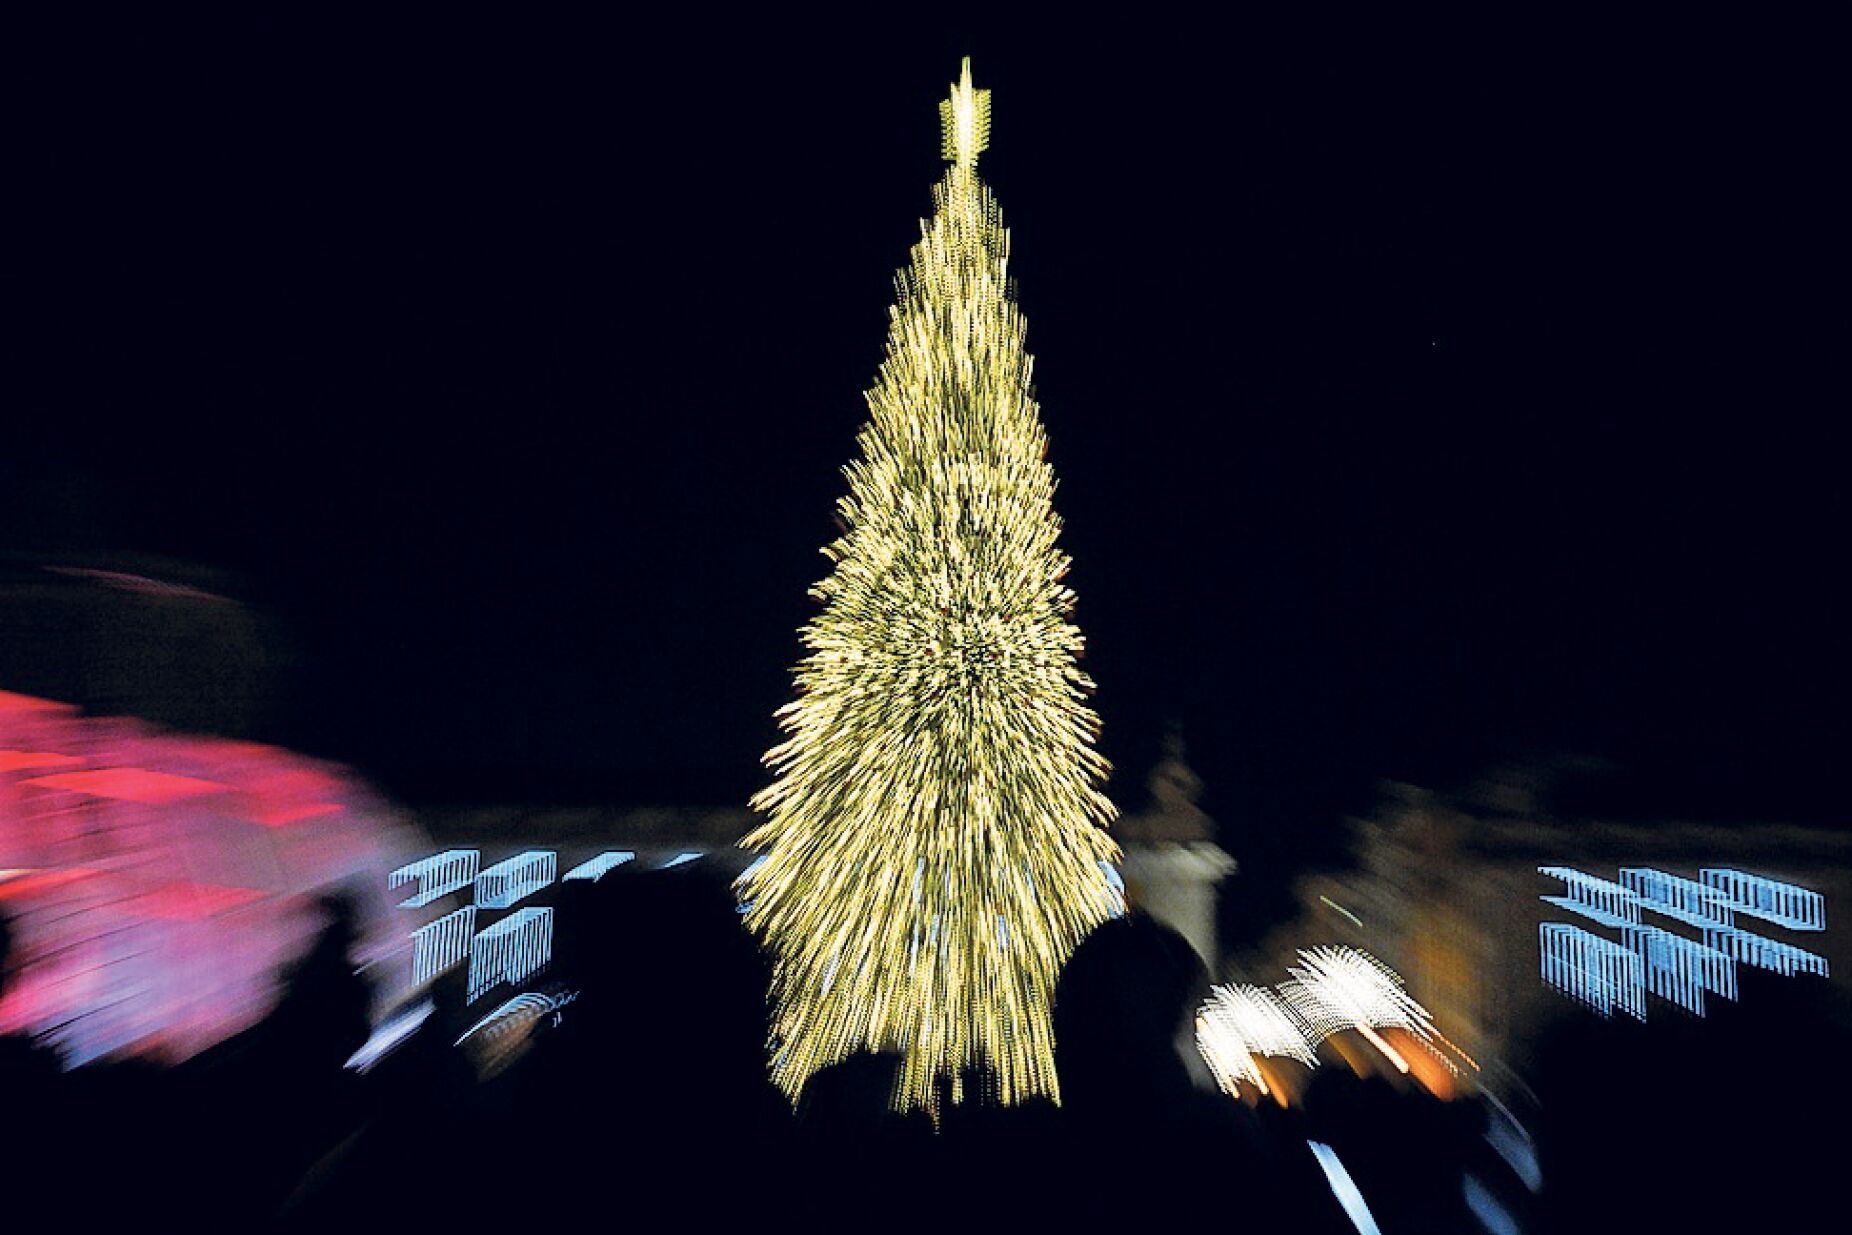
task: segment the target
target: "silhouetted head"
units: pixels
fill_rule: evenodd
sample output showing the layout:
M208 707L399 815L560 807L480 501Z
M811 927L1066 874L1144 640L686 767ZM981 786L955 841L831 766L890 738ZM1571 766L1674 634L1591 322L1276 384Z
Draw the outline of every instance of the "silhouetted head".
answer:
M1203 963L1182 935L1143 914L1134 914L1102 924L1078 947L1063 972L1056 989L1053 1014L1057 1066L1064 1104L1081 1108L1156 1097L1191 1085L1176 1042L1207 982Z

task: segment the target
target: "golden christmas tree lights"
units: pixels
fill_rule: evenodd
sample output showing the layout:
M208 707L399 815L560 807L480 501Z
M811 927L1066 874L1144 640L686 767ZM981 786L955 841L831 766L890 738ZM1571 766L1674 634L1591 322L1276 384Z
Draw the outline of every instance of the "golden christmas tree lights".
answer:
M894 1106L935 1108L941 1078L957 1101L966 1070L987 1070L1003 1103L1058 1093L1048 1007L1054 981L1078 940L1120 906L1105 868L1119 853L1103 829L1116 812L1098 788L1109 768L1093 746L1098 727L1077 657L1082 648L1052 506L1054 480L1032 390L1023 319L1007 282L1008 239L995 201L974 170L989 135L989 92L973 89L968 61L940 112L947 169L907 268L898 274L887 343L839 510L845 533L824 551L835 567L813 591L823 608L800 632L807 653L796 670L797 699L778 713L786 739L765 757L775 779L752 803L769 818L740 843L763 854L740 880L747 923L774 954L772 1077L794 1100L811 1074L861 1049L902 1053Z

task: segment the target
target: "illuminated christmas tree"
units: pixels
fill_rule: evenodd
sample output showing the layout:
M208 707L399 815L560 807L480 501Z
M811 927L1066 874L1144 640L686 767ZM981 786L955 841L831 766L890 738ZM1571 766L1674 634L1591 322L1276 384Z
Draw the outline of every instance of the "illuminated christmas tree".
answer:
M888 341L839 511L845 533L825 550L835 568L813 591L823 609L803 630L796 700L778 713L787 739L765 757L776 779L752 804L770 817L740 843L763 854L740 880L747 924L774 953L773 1078L794 1100L811 1074L861 1049L904 1053L894 1106L935 1108L941 1078L957 1102L964 1070L987 1070L1005 1104L1036 1094L1058 1098L1048 1000L1062 965L1088 930L1123 907L1107 866L1119 853L1103 829L1116 812L1098 788L1109 769L1093 746L1099 726L1077 658L1082 648L1052 506L1054 482L1031 385L1024 322L1007 279L1008 238L996 203L974 169L989 132L989 92L973 89L968 61L941 110L946 171L908 268L898 273Z

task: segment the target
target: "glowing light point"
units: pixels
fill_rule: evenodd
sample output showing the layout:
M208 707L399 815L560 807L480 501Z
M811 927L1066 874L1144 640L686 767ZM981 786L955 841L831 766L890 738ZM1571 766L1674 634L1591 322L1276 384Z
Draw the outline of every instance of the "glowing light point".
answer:
M990 91L974 89L972 82L969 57L963 60L960 80L953 84L950 97L940 102L942 133L942 156L962 168L974 167L979 153L987 147L990 122Z

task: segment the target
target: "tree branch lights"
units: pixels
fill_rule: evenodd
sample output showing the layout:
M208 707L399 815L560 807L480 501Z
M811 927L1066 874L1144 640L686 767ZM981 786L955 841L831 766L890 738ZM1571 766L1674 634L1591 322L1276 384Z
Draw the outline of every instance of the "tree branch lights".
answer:
M775 780L752 801L769 819L740 842L764 855L739 881L745 921L774 953L772 1077L794 1100L812 1073L862 1048L904 1053L894 1105L934 1108L936 1081L978 1066L991 1070L1003 1103L1057 1093L1048 1003L1061 964L1116 901L1103 865L1119 855L1103 829L1116 812L1098 788L1110 769L1093 747L1099 722L1087 703L1093 685L1076 664L1082 647L1052 505L1054 481L1031 384L1024 323L1007 283L1008 240L995 201L974 170L989 133L989 93L972 88L968 63L941 110L943 151L952 164L934 191L935 209L897 282L888 339L838 511L845 532L824 551L834 569L812 592L823 608L803 629L796 699L777 714L787 738L765 756Z

